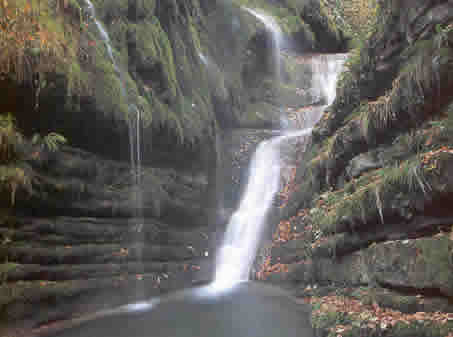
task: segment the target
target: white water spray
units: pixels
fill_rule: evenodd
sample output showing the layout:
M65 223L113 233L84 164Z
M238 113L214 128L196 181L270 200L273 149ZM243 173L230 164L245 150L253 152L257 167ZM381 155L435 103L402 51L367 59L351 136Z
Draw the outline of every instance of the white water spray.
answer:
M265 27L269 32L272 39L272 43L273 63L275 75L275 79L278 84L281 80L281 72L280 55L282 46L283 38L283 34L278 24L274 18L260 11L252 9L245 7L241 7L246 11L257 18L257 19L263 23Z
M96 15L95 9L93 5L90 0L85 0L87 5L87 9L89 14L93 19L96 26L106 47L109 57L116 71L118 72L120 71L115 60L113 55L113 51L108 33L107 32L103 27L101 23L97 20Z
M209 61L208 59L203 53L199 52L198 54L200 59L205 66L209 66Z
M336 90L337 78L339 74L343 69L343 65L347 58L347 54L325 54L313 57L310 62L313 74L312 83L312 91L316 97L325 98L327 106L333 103L336 96Z
M216 289L224 289L232 287L238 283L249 279L251 266L255 258L261 235L266 224L266 216L278 191L280 179L280 150L282 143L292 138L310 135L313 126L319 119L325 106L312 110L315 114L304 120L305 129L274 138L259 144L251 163L249 178L245 193L237 211L232 216L227 228L223 245L220 249L217 263L215 280L212 286ZM319 95L331 104L335 97L337 77L341 71L346 55L330 55L321 57L321 61L313 57L311 64L314 73L312 84L314 91L319 91Z
M214 285L221 288L226 288L239 282L248 280L251 266L255 257L261 234L264 228L266 217L280 185L280 145L285 141L292 138L311 134L311 129L305 129L271 139L260 143L252 159L247 187L238 209L232 216L228 226L223 245L220 250Z

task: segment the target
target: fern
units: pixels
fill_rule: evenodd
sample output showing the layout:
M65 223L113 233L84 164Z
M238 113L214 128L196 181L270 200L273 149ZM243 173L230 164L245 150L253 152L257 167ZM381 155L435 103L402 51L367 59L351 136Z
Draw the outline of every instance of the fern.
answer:
M432 188L426 179L424 172L420 164L420 160L417 158L414 160L409 160L386 171L384 176L383 185L386 185L391 188L393 187L397 187L401 190L405 190L409 192L414 192L418 190L422 191L425 195Z
M5 192L9 194L9 198L12 206L15 204L17 189L22 188L31 193L31 183L29 178L23 169L18 167L12 166L0 166L0 191Z
M51 152L56 152L59 148L60 146L65 144L67 143L67 139L63 136L60 134L53 132L50 133L44 137L42 137L38 134L34 134L31 141L33 145L40 145L41 147L46 149Z

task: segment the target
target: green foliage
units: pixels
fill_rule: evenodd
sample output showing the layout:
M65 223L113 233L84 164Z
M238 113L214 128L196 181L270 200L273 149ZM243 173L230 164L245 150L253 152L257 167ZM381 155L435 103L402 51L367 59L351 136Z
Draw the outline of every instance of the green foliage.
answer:
M331 310L325 311L320 310L321 306L316 303L312 305L312 312L311 323L313 328L318 329L324 329L332 326L345 325L351 323L351 319L346 312L336 311L334 307Z
M47 151L54 152L56 151L60 148L58 147L67 143L67 139L63 136L57 133L53 132L52 132L45 136L46 137L41 137L41 135L37 134L35 134L32 138L32 144L42 146L40 147L49 150Z
M362 105L360 117L361 121L362 131L366 139L371 142L375 139L374 134L378 131L384 130L390 127L392 122L396 120L396 113L392 110L392 106L390 104L390 97L386 95L380 97L377 101Z
M22 168L15 166L4 165L0 165L0 193L8 193L11 206L14 206L16 198L16 193L19 188L23 188L31 194L31 181Z
M427 177L427 171L422 167L420 158L416 156L411 159L397 164L362 175L361 177L346 184L343 190L327 192L321 196L323 203L323 208L317 208L313 218L313 222L319 224L321 229L328 232L335 232L336 224L341 222L343 218L360 218L360 221L364 224L377 218L384 222L385 210L392 201L396 195L408 195L421 193L425 194L429 193L432 189Z
M422 191L425 194L432 189L425 176L425 172L421 165L421 161L417 156L416 158L390 168L386 168L378 173L382 176L382 181L381 183L384 188L391 190L400 189L401 191L412 192Z
M446 25L436 24L435 28L437 35L436 41L436 45L438 48L442 48L444 46L453 46L453 42L450 38L450 35L453 31L453 24Z
M15 205L17 191L21 189L29 194L32 193L31 177L27 173L26 167L23 162L25 154L20 151L20 146L24 141L22 134L17 130L14 117L10 114L0 115L0 159L1 163L0 168L0 198L9 201L11 206ZM67 142L66 137L54 132L52 132L44 137L36 134L31 138L31 143L49 151L57 151L59 147Z
M447 88L451 85L451 80L448 74L453 68L453 49L443 46L439 49L436 42L438 35L431 39L417 42L406 51L404 55L407 59L407 63L393 81L391 89L376 100L362 105L360 118L363 134L369 143L374 143L377 139L377 135L387 132L403 119L407 119L406 124L414 126L423 121L441 113L440 108L442 96L446 97Z

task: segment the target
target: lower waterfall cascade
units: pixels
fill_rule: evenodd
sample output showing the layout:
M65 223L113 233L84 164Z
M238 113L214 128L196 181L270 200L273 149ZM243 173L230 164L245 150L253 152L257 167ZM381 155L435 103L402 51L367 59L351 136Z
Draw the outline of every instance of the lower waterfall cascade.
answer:
M296 131L284 131L282 135L263 142L259 144L251 161L249 172L249 180L237 211L231 216L217 262L215 278L213 285L216 288L228 288L240 282L249 280L251 266L255 258L261 235L266 225L266 216L278 191L280 184L280 148L282 143L296 137L308 137L311 133L311 129L321 116L325 108L334 101L337 78L341 71L347 55L341 54L323 55L313 58L310 63L313 72L312 89L314 95L327 102L327 105L322 106L304 118L303 129Z

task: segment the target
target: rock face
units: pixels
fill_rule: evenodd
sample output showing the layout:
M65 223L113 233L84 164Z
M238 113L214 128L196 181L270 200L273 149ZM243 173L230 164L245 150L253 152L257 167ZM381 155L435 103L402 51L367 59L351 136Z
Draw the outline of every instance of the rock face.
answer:
M380 1L376 27L362 47L351 52L346 69L338 83L336 100L326 111L314 130L312 143L304 154L304 159L297 171L295 190L275 223L277 230L274 242L263 253L264 264L256 276L287 286L313 305L313 323L320 336L345 333L352 336L415 335L445 336L452 330L453 239L451 225L453 213L449 206L453 197L450 173L453 157L451 133L452 119L453 28L453 4L449 1L401 1ZM441 311L439 320L428 312ZM421 314L425 323L419 326Z
M31 0L29 6L20 1L7 4L27 29L0 37L0 46L8 46L0 61L0 188L1 192L0 253L0 335L18 335L38 326L104 308L158 295L169 290L209 281L212 277L215 248L246 179L244 172L255 142L272 133L271 129L281 126L281 107L289 108L287 123L294 123L293 112L303 105L320 103L306 89L310 87L311 69L290 57L289 40L297 51L345 50L347 40L327 15L324 7L316 1L301 4L256 2L253 6L262 7L277 18L284 31L285 49L281 64L282 83L274 82L275 66L269 56L272 47L270 31L240 7L253 5L244 1L184 0L161 1L95 0L45 1ZM138 130L140 135L139 150L142 157L141 186L136 187L137 175L129 163ZM251 147L239 158L241 169L228 164L246 143ZM219 188L236 178L241 178L231 190ZM69 144L62 145L58 134L64 135ZM140 128L136 129L137 109L140 113Z

